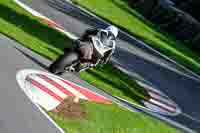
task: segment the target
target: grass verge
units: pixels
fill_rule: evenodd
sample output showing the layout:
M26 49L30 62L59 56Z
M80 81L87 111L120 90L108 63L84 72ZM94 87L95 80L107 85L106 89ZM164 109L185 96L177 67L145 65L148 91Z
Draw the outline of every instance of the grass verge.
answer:
M172 128L168 128L165 124L152 118L148 116L141 115L141 113L133 113L127 110L119 108L116 104L110 105L104 105L95 103L91 103L84 101L80 102L84 107L85 108L88 115L87 115L86 119L78 120L74 120L64 119L58 116L51 112L47 112L56 122L60 126L65 130L64 131L72 133L102 133L153 133L157 132L160 133L179 133L179 131Z
M195 53L188 48L184 45L172 38L167 35L162 33L146 20L134 10L130 8L127 4L127 0L103 0L99 1L89 0L71 0L75 3L90 11L104 19L124 29L135 36L162 53L166 55L170 58L176 61L182 65L199 74L200 74L200 58L198 53Z
M41 23L38 19L33 17L15 4L12 0L0 0L0 13L1 11L0 20L0 32L12 38L41 55L53 60L57 58L63 51L64 47L70 46L71 40L61 33ZM155 119L142 114L136 113L132 113L126 110L120 108L116 105L100 105L95 103L91 103L83 102L84 106L86 106L89 115L88 118L89 119L76 121L67 120L63 120L50 113L51 116L55 119L58 124L66 130L73 132L102 132L131 132L135 131L139 133L146 132L154 132L158 131L158 126L160 131L165 132L178 132L178 131ZM104 86L108 86L112 90L111 93L115 93L115 89L120 92L123 96L130 99L134 99L134 97L130 98L129 93L133 93L134 89L137 90L132 83L127 77L122 75L117 75L125 79L119 82L127 82L126 93L122 93L119 91L123 90L119 84L114 85L118 79L114 77L115 79L113 85L104 83ZM105 72L108 77L103 77L104 81L109 79L112 75L108 75L108 73L113 67L108 65L106 69L98 68L95 70L86 72L82 74L83 78L90 77L86 79L89 81L93 81L93 79L100 83L101 81L94 78L100 78L91 73L93 72L97 75L101 74ZM132 86L132 90L127 91L128 87ZM138 95L140 92L135 91L134 94ZM126 120L129 120L129 123L127 124ZM148 123L149 127L144 123ZM118 92L115 94L118 95ZM118 70L114 70L115 72Z
M87 71L81 73L81 78L82 78L92 85L97 86L95 87L100 88L105 91L115 96L120 96L120 97L134 102L142 105L141 100L142 99L146 99L147 97L146 91L139 86L134 80L130 80L128 76L117 69L110 64L109 64L102 67L98 67L94 69Z

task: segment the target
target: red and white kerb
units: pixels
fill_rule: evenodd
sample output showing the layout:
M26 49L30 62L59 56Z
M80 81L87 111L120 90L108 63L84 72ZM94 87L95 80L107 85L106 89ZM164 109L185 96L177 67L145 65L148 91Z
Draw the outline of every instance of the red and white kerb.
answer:
M149 97L143 100L144 105L148 108L155 112L156 112L167 115L176 115L180 113L181 111L179 107L167 96L163 93L155 89L150 86L143 83L139 81L137 83L146 89L146 90L149 95Z
M78 85L67 80L61 78L52 74L51 74L44 72L33 70L23 70L17 73L17 80L20 86L32 100L33 100L47 110L51 110L53 109L60 104L63 100L69 96L74 97L76 98L74 99L82 99L94 102L109 104L111 104L111 101L106 98L105 97L94 92L84 87Z

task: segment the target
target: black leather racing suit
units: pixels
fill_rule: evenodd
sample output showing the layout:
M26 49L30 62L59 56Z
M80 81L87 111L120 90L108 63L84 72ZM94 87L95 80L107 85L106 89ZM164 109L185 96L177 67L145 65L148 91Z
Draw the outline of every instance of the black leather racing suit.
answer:
M75 42L75 46L77 50L78 50L81 55L81 60L86 62L90 62L94 64L96 64L99 60L101 64L102 63L106 64L110 59L114 51L116 45L110 47L112 47L112 50L109 50L104 53L103 57L99 57L94 51L94 48L92 43L91 36L98 36L100 39L101 43L109 47L109 42L113 42L115 43L115 39L116 40L112 33L105 34L107 33L101 32L104 30L96 29L88 29L90 30L86 30L84 34L77 40Z

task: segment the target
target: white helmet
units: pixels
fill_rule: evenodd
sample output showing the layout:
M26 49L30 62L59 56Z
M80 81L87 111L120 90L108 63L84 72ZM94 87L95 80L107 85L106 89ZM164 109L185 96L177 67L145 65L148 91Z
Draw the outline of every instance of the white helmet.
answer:
M115 39L118 35L118 28L114 26L110 25L112 26L108 26L105 30L106 30L112 33L115 37Z

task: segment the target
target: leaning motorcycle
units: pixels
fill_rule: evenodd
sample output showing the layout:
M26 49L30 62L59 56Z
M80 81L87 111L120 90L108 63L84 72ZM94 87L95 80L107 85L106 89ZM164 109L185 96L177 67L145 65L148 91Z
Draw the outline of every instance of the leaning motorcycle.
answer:
M106 56L102 56L108 52L112 52L112 48L107 47L107 48L101 46L104 46L98 37L94 36L91 36L92 46L93 44L93 49L95 53L98 57L102 57L103 58L99 58L97 62L94 64L93 64L89 62L82 62L81 60L80 53L75 49L77 48L71 49L66 49L63 55L62 55L55 61L50 65L49 70L52 74L53 73L57 75L60 75L64 73L65 72L81 72L91 68L99 64L104 64L105 62L104 57ZM106 50L107 52L104 51Z

